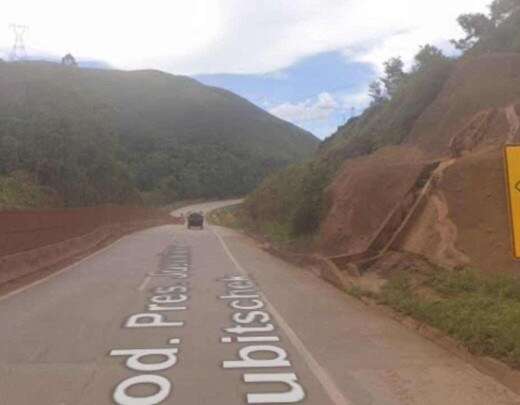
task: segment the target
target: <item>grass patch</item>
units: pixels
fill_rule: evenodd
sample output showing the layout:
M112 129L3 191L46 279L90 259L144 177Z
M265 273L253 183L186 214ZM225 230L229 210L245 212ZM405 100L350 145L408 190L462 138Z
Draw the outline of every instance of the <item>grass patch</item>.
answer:
M271 241L276 244L282 244L286 243L291 242L293 238L292 233L289 227L285 224L274 222L268 222L266 223L262 223L258 225L259 230L261 234Z
M414 286L412 277L408 273L403 273L390 280L383 288L379 298L380 302L388 305L402 313L429 324L441 330L460 341L474 353L495 357L516 368L520 368L520 278L510 275L486 275L476 270L470 269L455 271L442 269L431 274L419 285ZM440 298L436 298L420 293L421 289L429 289Z
M230 206L214 210L209 215L208 219L210 223L228 228L244 230L251 234L259 237L264 240L266 240L278 249L295 253L309 253L309 251L315 243L315 235L302 235L296 238L287 223L282 223L274 221L258 223L252 220L249 212L242 203L237 205Z
M234 229L244 229L263 236L274 243L280 244L288 242L292 240L292 236L290 230L286 225L275 222L267 222L259 224L256 224L251 221L249 216L242 204L236 204L238 205L229 206L217 209L211 212L209 216L209 221L213 224Z
M346 293L351 296L358 299L364 298L364 297L372 299L377 299L378 295L377 294L373 292L356 285L353 286L345 290Z
M240 229L244 227L243 216L241 210L241 203L236 205L229 206L213 210L209 215L209 221L213 224L234 229Z

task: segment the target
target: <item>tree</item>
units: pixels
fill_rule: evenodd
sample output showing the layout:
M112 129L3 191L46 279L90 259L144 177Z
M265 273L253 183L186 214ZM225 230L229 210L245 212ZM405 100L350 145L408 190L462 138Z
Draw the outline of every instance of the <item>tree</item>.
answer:
M516 10L520 9L520 0L495 0L490 6L491 19L494 25L497 26L509 17Z
M391 58L391 59L384 63L385 69L385 76L381 80L385 87L386 91L390 98L394 96L406 77L406 75L404 72L404 63L400 57Z
M458 40L452 40L451 43L458 49L462 51L466 51L474 46L474 44L491 31L494 27L493 21L485 15L481 13L477 13L475 14L464 14L458 17L457 21L466 34L465 38Z
M169 176L165 177L160 181L159 186L160 192L163 197L165 202L170 203L174 201L178 196L178 187L179 189L178 181L174 175Z
M419 52L415 57L415 63L414 70L416 71L429 66L432 66L437 63L446 61L447 58L440 49L434 46L428 44L421 47Z
M18 141L14 137L7 135L0 137L0 173L8 173L18 168L19 164L19 151L20 147Z
M371 105L379 105L383 103L386 99L386 97L384 91L383 86L380 80L377 80L370 83L369 88L369 96L370 96L372 100Z

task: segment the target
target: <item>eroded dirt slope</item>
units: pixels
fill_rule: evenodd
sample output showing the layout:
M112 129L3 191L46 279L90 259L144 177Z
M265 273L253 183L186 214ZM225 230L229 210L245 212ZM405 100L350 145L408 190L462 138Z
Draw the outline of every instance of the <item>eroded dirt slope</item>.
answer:
M430 156L436 157L445 157L451 154L450 144L454 136L474 120L477 115L484 113L494 108L501 109L520 101L520 54L492 54L459 62L452 75L435 101L422 115L417 121L408 138L407 143L417 146Z
M389 147L380 150L372 155L347 161L340 173L327 191L327 198L331 204L329 213L322 225L322 245L325 252L331 255L360 253L366 249L389 213L406 192L412 187L420 173L427 163L422 157L422 152L416 148L400 147Z
M438 97L417 121L404 145L385 149L363 158L347 161L328 191L331 202L331 209L322 226L322 238L327 254L350 254L362 251L377 233L388 214L402 199L424 165L433 161L450 162L435 181L426 201L418 211L400 239L398 248L421 254L440 264L447 266L470 265L489 271L517 271L520 265L512 260L503 161L503 144L519 142L520 68L520 54L497 54L460 62Z

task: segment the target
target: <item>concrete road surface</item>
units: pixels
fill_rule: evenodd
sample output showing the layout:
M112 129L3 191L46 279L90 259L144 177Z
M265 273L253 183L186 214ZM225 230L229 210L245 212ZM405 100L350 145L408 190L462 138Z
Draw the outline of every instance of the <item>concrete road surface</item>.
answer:
M283 262L260 250L253 241L233 231L216 227L190 231L181 226L164 226L133 234L50 279L0 299L0 404L78 405L119 404L153 404L214 405L299 403L316 405L373 404L491 405L520 404L520 398L490 378L393 321L373 312L308 272ZM214 203L191 207L186 210L211 209Z

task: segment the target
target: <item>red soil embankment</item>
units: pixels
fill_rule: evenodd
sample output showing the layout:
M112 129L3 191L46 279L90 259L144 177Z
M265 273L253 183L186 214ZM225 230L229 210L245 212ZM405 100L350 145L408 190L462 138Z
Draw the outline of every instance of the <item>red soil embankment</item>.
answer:
M138 221L159 220L170 221L174 218L161 211L147 208L135 207L101 206L95 207L64 210L34 211L6 211L0 212L0 257L49 245L87 234L101 227L113 225L127 224Z
M389 148L383 148L367 156L347 161L327 191L330 202L330 209L322 223L321 236L323 253L331 256L370 252L371 242L379 233L388 215L406 198L407 193L423 166L435 161L449 163L442 175L435 178L431 189L421 205L392 247L424 256L433 262L447 267L470 266L489 272L517 272L520 266L512 257L502 150L504 144L520 141L520 54L491 54L476 58L466 58L459 62L451 77L445 84L440 94L415 123L404 144Z
M511 240L505 184L505 179L502 147L465 155L448 168L433 195L430 203L412 226L402 246L404 250L420 254L439 264L451 267L458 264L469 264L458 259L462 254L467 257L470 265L487 272L518 272L520 264L512 258ZM447 228L451 228L456 231L449 233Z
M182 219L172 217L168 213L159 210L139 207L101 206L97 207L62 210L34 211L8 211L0 212L0 284L5 283L55 265L70 258L80 256L101 246L106 242L140 229L166 224L180 223Z
M432 162L422 160L422 154L417 149L409 148L388 147L380 150L372 155L347 161L337 177L327 191L331 207L321 227L322 251L331 256L343 254L348 255L364 252L369 248L371 243L387 217L411 188L424 168Z
M475 119L476 115L494 108L501 109L512 104L517 103L520 98L520 54L514 53L496 53L473 58L465 58L458 63L454 72L435 101L430 105L416 122L406 142L408 144L419 148L428 155L436 159L443 157L448 157L452 154L451 143L453 137ZM503 142L508 130L506 133L500 134L499 139L490 136L493 130L483 138L483 142L497 145Z

